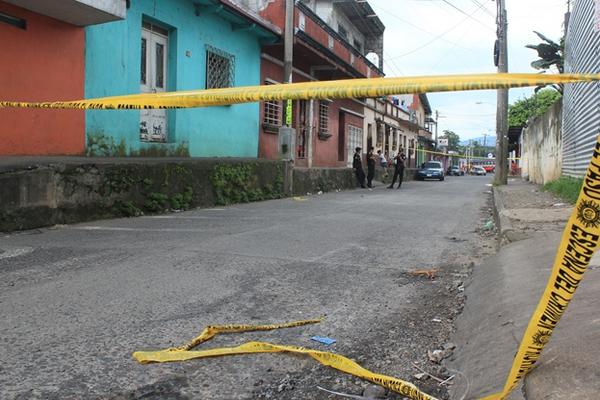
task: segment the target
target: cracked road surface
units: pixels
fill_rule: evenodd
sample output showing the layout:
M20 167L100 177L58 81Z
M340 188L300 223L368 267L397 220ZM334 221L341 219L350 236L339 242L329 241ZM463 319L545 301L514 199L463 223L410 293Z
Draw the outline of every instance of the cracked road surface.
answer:
M233 345L252 340L303 346L345 354L371 370L416 382L419 387L443 399L447 390L431 380L415 381L413 362L435 375L447 377L449 372L428 360L426 352L444 346L464 300L460 287L479 258L493 252L493 238L483 236L480 229L489 218L489 177L450 177L444 182L406 182L400 190L387 190L382 185L372 191L358 190L307 197L306 202L288 199L130 219L106 220L0 236L0 399L173 399L336 398L315 386L357 395L367 386L366 382L317 364L309 358L283 354L266 354L213 358L182 363L139 365L131 358L132 351L158 349L183 344L209 324L248 323L273 323L327 316L321 324L283 330L219 336L202 347ZM435 280L411 275L410 270L440 268ZM309 339L313 334L337 339L337 343L328 348Z

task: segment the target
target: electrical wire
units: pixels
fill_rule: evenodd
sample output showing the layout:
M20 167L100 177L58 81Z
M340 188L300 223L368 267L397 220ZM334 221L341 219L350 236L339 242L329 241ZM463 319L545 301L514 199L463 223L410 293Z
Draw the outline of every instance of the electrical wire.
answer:
M478 23L487 29L494 31L496 30L491 28L488 25L473 17L473 13L469 14L448 1L449 0L442 0L442 1L461 13L465 15L469 18ZM478 10L486 7L483 4L479 3L479 7Z
M419 51L430 45L448 33L455 29L470 18L466 17L453 26L440 34L436 36L429 41L422 45L406 53L396 56L387 59L389 60L393 60L404 57ZM474 14L479 11L482 8L480 7L471 14Z

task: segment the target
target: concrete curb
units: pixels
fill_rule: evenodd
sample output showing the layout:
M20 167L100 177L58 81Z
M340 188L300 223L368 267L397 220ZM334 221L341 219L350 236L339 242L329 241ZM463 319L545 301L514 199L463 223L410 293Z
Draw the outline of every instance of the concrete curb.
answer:
M492 192L494 204L494 217L495 223L498 229L498 241L500 246L505 241L511 242L515 240L512 239L515 230L509 218L503 215L503 211L505 208L501 198L501 190L497 187L492 187Z

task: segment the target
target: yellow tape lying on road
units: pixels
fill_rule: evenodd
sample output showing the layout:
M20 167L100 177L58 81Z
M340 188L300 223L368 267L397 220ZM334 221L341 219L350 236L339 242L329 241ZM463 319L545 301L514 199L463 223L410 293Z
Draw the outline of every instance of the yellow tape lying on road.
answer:
M139 351L133 353L134 359L143 364L150 363L175 362L209 357L244 354L285 352L290 353L307 355L324 365L370 381L415 400L437 400L437 399L421 391L411 383L392 377L372 372L362 367L355 362L341 355L296 346L280 345L262 342L250 342L234 347L227 347L196 351L190 350L196 346L208 340L220 333L259 331L301 326L320 322L322 320L307 320L275 325L236 325L210 326L204 329L200 335L181 347L149 352Z
M129 95L83 100L48 102L30 102L0 101L0 107L92 109L137 109L160 108L187 108L226 105L261 101L276 100L334 99L343 98L371 98L389 95L453 91L479 90L549 85L550 84L600 81L600 74L559 74L555 75L537 74L513 74L484 74L411 77L359 79L297 83L187 91Z
M544 292L531 318L520 345L502 392L487 397L483 400L501 400L506 398L519 383L526 374L532 370L549 340L554 330L572 298L599 244L600 234L600 136L598 136L594 152L586 173L583 185L574 210L567 223L557 252L552 271Z

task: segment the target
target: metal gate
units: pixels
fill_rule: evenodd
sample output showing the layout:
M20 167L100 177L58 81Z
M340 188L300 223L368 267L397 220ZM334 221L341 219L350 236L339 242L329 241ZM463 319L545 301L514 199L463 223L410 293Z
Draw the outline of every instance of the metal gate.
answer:
M600 132L600 82L591 84L587 83L573 84L566 85L563 100L563 174L573 176L582 176L585 172L593 151L597 136ZM596 19L600 9L600 0L577 0L574 5L567 32L565 55L565 73L600 73L600 25Z
M351 168L353 160L353 155L355 151L356 147L362 147L363 137L363 129L352 125L348 125L348 135L347 158L347 165ZM364 149L363 149L365 153L369 149Z

